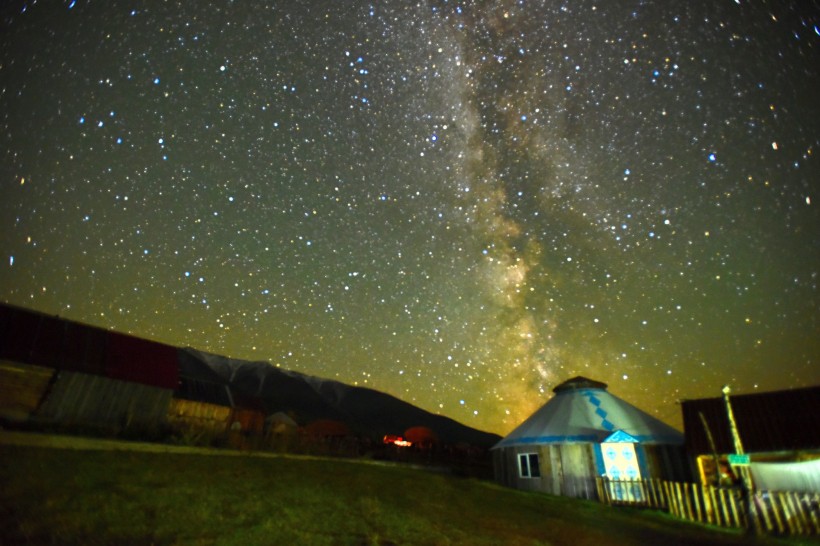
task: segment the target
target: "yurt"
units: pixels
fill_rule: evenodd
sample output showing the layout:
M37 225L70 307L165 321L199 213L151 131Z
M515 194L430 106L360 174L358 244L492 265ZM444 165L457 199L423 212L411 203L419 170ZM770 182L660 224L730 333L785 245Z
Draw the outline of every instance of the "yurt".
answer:
M685 454L683 434L666 424L608 392L606 384L579 376L564 382L554 388L554 397L492 448L495 480L505 486L579 498L597 498L596 476L613 480L659 478L682 481L690 476Z

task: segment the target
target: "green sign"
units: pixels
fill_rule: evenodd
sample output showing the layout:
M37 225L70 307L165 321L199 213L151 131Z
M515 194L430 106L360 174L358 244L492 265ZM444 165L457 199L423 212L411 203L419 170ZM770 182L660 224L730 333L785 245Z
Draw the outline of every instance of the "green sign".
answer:
M728 460L729 464L735 466L749 466L750 462L750 456L747 454L728 454Z

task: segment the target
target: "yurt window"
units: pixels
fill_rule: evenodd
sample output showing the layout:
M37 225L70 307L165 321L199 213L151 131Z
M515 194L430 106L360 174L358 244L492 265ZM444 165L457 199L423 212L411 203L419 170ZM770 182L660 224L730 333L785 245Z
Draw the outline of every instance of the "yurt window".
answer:
M530 478L537 478L541 476L538 455L537 453L519 454L519 473L521 477Z

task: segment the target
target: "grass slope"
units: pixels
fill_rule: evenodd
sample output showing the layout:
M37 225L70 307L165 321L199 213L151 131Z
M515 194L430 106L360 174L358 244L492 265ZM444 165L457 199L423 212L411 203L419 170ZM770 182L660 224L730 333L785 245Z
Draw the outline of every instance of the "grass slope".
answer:
M342 460L238 457L110 451L84 451L0 445L0 544L134 544L251 545L255 544L448 545L569 545L576 546L639 545L688 546L702 544L733 545L750 543L736 533L685 524L662 514L606 507L595 503L514 491L483 482L408 468ZM784 544L772 539L760 539L759 544Z

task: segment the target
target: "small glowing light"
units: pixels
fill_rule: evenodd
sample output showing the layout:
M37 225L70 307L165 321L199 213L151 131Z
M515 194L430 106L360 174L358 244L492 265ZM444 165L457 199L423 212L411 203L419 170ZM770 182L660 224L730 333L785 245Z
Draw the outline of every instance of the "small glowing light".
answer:
M408 447L412 445L412 442L405 440L402 436L388 435L383 436L383 444L390 444L395 445L401 447Z
M771 144L772 149L774 150L778 150L778 146L777 142L773 141Z

